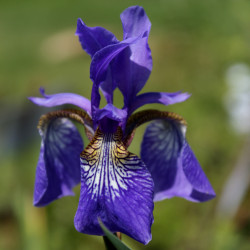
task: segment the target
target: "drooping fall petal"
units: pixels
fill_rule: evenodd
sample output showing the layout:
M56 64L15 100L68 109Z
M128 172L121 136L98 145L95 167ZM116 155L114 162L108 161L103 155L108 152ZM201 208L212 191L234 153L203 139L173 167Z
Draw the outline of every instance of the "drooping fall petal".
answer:
M200 202L206 201L215 197L215 194L210 184L187 142L185 138L185 126L178 121L164 119L166 120L157 120L151 123L146 129L142 143L141 150L141 156L148 168L151 174L155 184L155 188L154 201L156 201L177 196L193 201Z
M75 218L75 226L77 230L83 233L98 235L103 235L103 231L100 227L98 217L111 232L122 232L139 241L146 244L151 240L151 227L153 220L153 184L151 176L143 162L135 155L125 150L124 146L121 142L121 129L118 129L116 133L108 133L104 134L98 129L93 140L81 155L81 169L82 173L80 198L77 212Z
M71 121L66 118L57 118L50 120L40 130L40 132L42 139L40 154L36 174L34 197L34 206L42 206L46 205L54 200L67 195L73 195L72 188L80 182L80 161L79 157L81 152L83 149L83 143L80 135L76 128Z

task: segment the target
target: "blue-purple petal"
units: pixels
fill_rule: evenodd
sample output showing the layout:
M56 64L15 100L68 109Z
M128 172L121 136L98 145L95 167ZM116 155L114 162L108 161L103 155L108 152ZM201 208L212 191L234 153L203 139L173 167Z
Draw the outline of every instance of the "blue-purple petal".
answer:
M71 104L79 107L84 110L91 116L91 105L90 100L82 96L76 94L70 93L61 93L50 95L45 94L45 93L43 88L40 88L40 92L43 96L42 98L38 97L29 97L28 99L37 105L42 106L48 107L52 107L67 104Z
M124 103L125 107L129 107L138 92L142 89L150 75L152 68L152 61L151 52L148 43L148 37L151 25L149 20L143 8L137 6L126 9L121 15L124 31L124 40L115 44L109 45L95 53L91 65L90 72L90 76L93 82L92 96L92 100L94 108L92 106L92 111L99 107L100 100L99 87L103 90L105 96L108 103L112 103L113 97L113 90L118 86L124 97Z
M111 88L110 89L106 91L111 95L112 95L112 91L115 87L116 86L115 81L109 74L113 73L113 69L111 70L112 72L110 72L110 67L111 61L115 58L125 49L136 41L136 40L137 39L133 38L132 39L128 39L121 42L120 43L107 46L96 53L95 54L92 60L90 68L90 78L92 79L93 83L91 98L92 112L94 122L95 120L95 113L99 107L100 101L100 99L99 88L102 83L104 87L105 85L105 81L107 81L107 85Z
M113 134L103 134L99 129L93 140L85 150L81 156L81 168L82 174L80 199L78 208L75 218L75 226L78 231L87 234L100 235L104 234L99 224L98 217L111 232L121 232L126 234L138 241L147 244L151 239L151 227L153 220L153 182L149 172L143 162L135 155L128 152L124 147L120 141L121 137L121 132Z
M134 111L144 105L153 103L157 103L167 105L169 105L185 101L186 100L190 97L190 94L186 93L178 92L171 93L161 92L147 92L149 93L144 93L137 96L132 103L129 110L129 114L133 113Z
M76 34L79 38L79 40L83 49L84 49L92 58L96 52L105 47L109 45L115 44L119 42L114 35L109 31L101 27L90 27L86 26L84 22L80 19L78 19L77 24ZM113 90L114 90L116 86L112 84L112 73L110 69L108 67L107 72L107 77L106 81L102 82L100 85L102 91L108 103L112 103L113 101Z
M91 63L90 70L90 77L95 85L99 85L101 82L105 81L105 78L107 73L107 69L111 61L116 57L126 48L137 41L139 39L135 38L130 38L121 42L107 46L96 53L93 58Z
M101 27L89 27L79 18L77 22L77 26L76 33L75 33L79 38L79 40L83 49L92 57L93 57L96 52L105 47L109 45L117 43L118 41L114 35L114 34L107 30Z
M80 182L80 154L83 149L83 143L80 135L73 123L66 118L58 118L50 121L40 132L42 139L40 154L36 172L35 188L34 195L34 206L45 206L54 200L67 195L73 195L72 188Z
M99 109L96 113L96 120L99 121L105 117L106 117L115 121L116 121L120 122L125 123L127 118L127 110L123 109L120 109L111 104L107 104L103 109Z
M124 34L124 39L126 39L130 37L147 37L149 34L151 26L151 23L145 12L143 8L139 6L132 6L123 11L120 16L122 22Z
M98 125L102 128L103 131L108 132L115 132L117 128L118 125L122 126L126 123L127 117L127 110L123 109L120 109L116 107L112 104L107 104L104 108L100 109L97 109L95 119L96 117L96 123L94 124L95 128L96 129Z
M113 102L113 91L115 90L116 86L115 82L113 80L112 75L112 71L110 66L107 70L106 79L100 84L100 88L108 104L112 104Z
M215 194L210 184L198 162L185 139L185 126L177 121L164 119L166 120L158 120L151 123L146 129L142 143L141 152L141 157L150 171L155 184L155 190L154 201L158 201L164 199L178 196L194 202L201 202L206 201L215 197Z
M121 19L123 27L124 35L124 39L132 38L133 37L137 37L138 41L127 48L121 53L119 55L116 59L113 70L114 78L118 87L121 91L124 96L124 101L125 107L129 107L134 99L137 93L142 89L149 77L152 69L152 62L151 51L148 45L148 38L151 26L150 21L145 12L143 8L139 6L133 6L126 9L121 15Z
M132 44L118 55L113 65L113 77L115 81L117 86L123 94L124 98L124 103L125 107L129 107L133 101L139 91L143 88L151 73L152 67L152 60L151 51L148 45L147 37L137 39L136 43Z
M161 122L161 119L150 123L145 132L143 140L141 146L141 157L150 171L155 184L154 185L155 194L159 192L163 189L164 190L171 188L174 184L177 171L177 161L181 151L183 144L183 135L181 131L174 123L168 122Z
M193 190L191 194L191 198L196 199L194 200L205 201L214 198L216 195L211 185L208 180L199 163L186 140L183 147L182 158L182 167L186 177L188 181L192 184L193 188Z

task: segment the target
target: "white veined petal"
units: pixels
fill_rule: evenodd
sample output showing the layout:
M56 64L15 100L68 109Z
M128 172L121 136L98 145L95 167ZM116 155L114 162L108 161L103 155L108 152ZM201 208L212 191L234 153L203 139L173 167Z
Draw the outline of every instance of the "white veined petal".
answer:
M106 199L114 200L121 195L123 195L125 190L127 190L131 184L131 180L138 174L137 170L143 169L139 158L127 151L121 142L119 133L114 133L104 134L99 130L98 130L93 140L81 155L81 159L82 177L85 181L89 193L92 199L97 200L99 196L105 195ZM147 181L145 181L145 185L147 185Z

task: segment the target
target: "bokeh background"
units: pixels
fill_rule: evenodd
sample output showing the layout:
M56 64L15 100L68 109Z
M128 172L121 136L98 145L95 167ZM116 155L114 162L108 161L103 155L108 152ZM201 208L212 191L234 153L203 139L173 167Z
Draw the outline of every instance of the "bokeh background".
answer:
M188 202L180 197L156 203L154 213L155 221L152 227L153 240L146 246L136 242L128 237L123 236L123 240L134 249L190 249L195 250L250 249L250 201L249 182L250 154L249 131L250 121L245 119L250 111L249 96L244 96L247 111L237 118L238 124L246 124L244 132L232 125L234 117L230 111L240 114L235 108L249 89L249 81L237 97L233 96L239 89L237 83L249 79L250 53L250 2L246 0L211 0L207 1L193 0L165 0L121 1L117 0L97 1L78 0L68 1L0 0L0 196L0 249L50 250L73 249L105 249L101 237L80 234L74 229L73 220L79 197L79 187L75 188L76 196L63 198L44 208L35 208L32 204L33 188L36 166L39 154L40 140L36 127L40 115L52 110L38 107L28 101L27 96L39 96L39 87L44 86L48 94L59 92L74 92L90 98L91 84L89 77L90 58L81 48L75 35L76 21L79 16L90 26L102 26L112 31L118 38L122 39L122 30L119 14L130 5L143 5L152 23L152 27L149 41L153 58L153 71L143 91L164 91L169 92L182 90L193 94L186 102L167 107L156 105L148 107L174 111L183 116L188 122L187 138L217 194L214 200L201 204ZM130 151L140 154L140 143L145 126L138 129ZM117 106L122 104L117 97ZM233 90L228 89L233 86Z

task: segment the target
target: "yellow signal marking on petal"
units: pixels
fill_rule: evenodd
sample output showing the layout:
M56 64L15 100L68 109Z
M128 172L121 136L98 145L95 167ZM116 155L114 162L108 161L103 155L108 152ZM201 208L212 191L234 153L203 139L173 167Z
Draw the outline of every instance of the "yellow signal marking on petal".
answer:
M136 175L136 171L142 171L143 166L139 158L135 155L127 151L122 141L122 131L120 126L115 133L104 133L98 128L91 142L90 143L81 154L80 161L81 161L82 177L88 188L88 191L91 195L92 199L95 199L104 193L107 199L114 199L119 196L124 194L124 191L128 189L131 178Z
M98 128L92 140L89 144L81 154L82 157L95 158L99 156L98 149L100 149L102 145L103 141L103 137L106 135ZM116 132L117 133L112 134L113 139L115 143L115 150L111 151L115 154L116 157L121 158L121 157L124 158L128 155L128 153L121 140L122 136L122 131L120 127L119 126Z
M157 119L168 119L172 120L177 121L184 125L187 125L186 121L179 115L173 112L162 111L156 110L143 110L145 111L140 111L134 114L129 118L127 123L127 127L131 125L132 124L136 123L136 127L146 122L151 121Z

